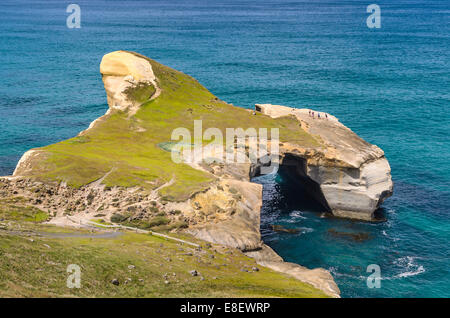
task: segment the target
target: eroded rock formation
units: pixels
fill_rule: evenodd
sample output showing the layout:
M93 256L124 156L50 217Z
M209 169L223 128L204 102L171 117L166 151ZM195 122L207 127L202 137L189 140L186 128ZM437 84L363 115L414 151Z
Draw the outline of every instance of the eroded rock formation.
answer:
M373 220L373 213L387 197L393 193L393 183L391 177L391 170L389 164L380 148L365 141L348 128L339 122L337 118L329 114L308 109L299 109L276 105L266 104L256 104L256 110L275 118L288 115L295 116L305 130L321 141L322 147L306 149L287 144L283 145L280 150L281 160L281 165L289 166L291 170L307 187L312 195L336 216L367 220Z
M153 94L159 94L159 90L153 70L149 61L134 54L124 51L117 51L106 54L103 58L100 65L100 71L107 96L107 100L109 107L121 110L129 110L133 113L135 113L141 102L150 99ZM148 94L141 100L134 98L133 92L138 90L142 91L147 90Z
M0 197L22 196L32 204L48 212L56 219L63 219L67 215L80 215L88 219L101 214L108 222L114 213L126 214L130 220L144 220L163 216L170 224L182 224L189 227L184 230L202 240L239 249L262 265L291 275L324 291L335 298L339 295L339 290L329 272L323 269L311 270L296 264L282 262L282 258L262 242L260 232L260 212L262 201L262 186L251 182L251 178L259 173L259 164L225 164L194 162L191 167L209 174L211 181L206 189L193 193L187 201L170 202L159 192L165 187L169 187L177 177L174 171L172 181L160 184L150 192L142 187L105 186L104 180L116 171L115 163L120 166L120 159L115 159L112 169L100 178L76 188L67 185L65 181L61 181L61 170L48 174L54 163L45 161L50 152L42 148L29 150L18 163L13 177L0 178ZM381 149L364 141L342 124L333 116L323 113L321 119L311 117L308 109L299 109L265 104L256 106L256 110L271 117L295 116L302 128L317 140L317 146L305 146L283 142L280 146L280 163L296 178L301 181L320 202L335 215L367 220L371 220L374 210L393 192L389 165ZM163 96L165 90L175 95L180 87L189 83L187 99L185 103L188 110L184 116L190 117L194 111L205 114L206 110L215 120L221 119L224 112L239 112L240 116L262 117L272 122L267 116L253 114L219 102L196 82L185 75L162 67L155 73L150 60L136 53L117 51L105 55L101 61L100 70L106 91L109 108L107 114L92 123L90 129L101 121L107 121L111 113L122 112L131 130L134 143L153 136L143 135L146 129L135 129L137 119L132 116L140 109L142 103ZM203 98L212 96L212 106L203 102L195 108L191 103L196 93ZM169 87L158 86L163 82L154 73L180 81ZM161 114L171 106L172 98L154 108L154 113ZM89 129L78 135L86 138L75 141L77 146L89 139ZM64 169L71 169L72 161L68 160ZM43 172L48 173L47 179L39 180ZM298 129L297 122L293 122Z

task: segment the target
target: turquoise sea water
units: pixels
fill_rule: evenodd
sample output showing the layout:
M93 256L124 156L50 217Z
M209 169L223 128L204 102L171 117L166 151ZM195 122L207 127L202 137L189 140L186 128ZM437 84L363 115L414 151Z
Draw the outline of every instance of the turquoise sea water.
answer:
M448 1L417 0L375 1L381 7L382 27L376 30L366 27L366 6L373 1L228 0L178 1L161 0L143 1L73 1L81 6L81 29L67 29L66 24L66 3L62 1L20 1L3 0L0 4L0 175L11 174L22 153L28 149L53 143L75 135L107 110L106 98L98 69L102 54L119 49L134 50L193 76L222 99L243 107L252 107L256 103L269 103L313 108L331 113L366 140L381 147L390 161L396 192L382 207L388 222L373 224L320 217L321 209L304 197L299 187L289 187L289 181L282 175L261 177L257 181L265 185L261 228L265 241L287 260L311 267L321 266L330 270L345 297L450 297L450 216L450 142L449 138L450 126L450 7ZM377 263L381 268L381 289L369 289L366 285L366 266ZM270 231L270 223L303 229L297 234L281 234ZM366 233L368 239L359 242L336 234L336 232Z

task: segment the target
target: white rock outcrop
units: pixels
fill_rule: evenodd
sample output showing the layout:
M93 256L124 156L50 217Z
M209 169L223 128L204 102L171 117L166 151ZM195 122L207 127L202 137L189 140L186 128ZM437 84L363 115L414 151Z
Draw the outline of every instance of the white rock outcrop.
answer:
M127 96L126 91L128 88L133 87L141 83L154 86L156 90L154 98L159 95L159 91L155 76L150 62L146 59L130 52L122 51L114 51L103 56L100 66L100 71L107 95L107 101L110 108L121 110L123 111L128 110L135 113L139 105Z
M391 170L388 162L380 148L365 141L348 128L339 122L337 118L329 114L308 109L298 109L284 106L267 104L257 104L255 109L274 118L291 115L295 116L305 130L319 140L324 147L308 148L303 148L293 145L285 144L280 148L281 160L281 165L289 166L295 170L297 176L307 187L311 194L336 216L367 220L373 220L373 213L387 197L393 193L393 183L391 177Z

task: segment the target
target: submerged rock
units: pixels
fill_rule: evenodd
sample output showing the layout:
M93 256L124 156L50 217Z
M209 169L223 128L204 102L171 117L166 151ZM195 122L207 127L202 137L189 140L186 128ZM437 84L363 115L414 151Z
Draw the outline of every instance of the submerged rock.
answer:
M338 231L335 229L329 229L328 232L329 233L334 236L353 240L353 241L357 241L359 242L364 241L370 239L370 235L369 233L361 232L354 233L350 232L346 232Z
M300 230L296 229L288 229L284 227L281 225L272 225L274 224L270 225L273 231L278 232L282 232L292 234L296 234L300 232Z

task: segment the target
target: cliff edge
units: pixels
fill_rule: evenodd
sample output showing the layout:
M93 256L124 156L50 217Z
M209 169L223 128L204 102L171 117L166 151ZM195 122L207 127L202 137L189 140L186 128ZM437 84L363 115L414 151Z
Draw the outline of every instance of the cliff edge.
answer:
M290 166L292 173L309 185L307 189L319 202L336 216L372 221L374 217L373 213L387 197L391 196L393 192L393 185L390 166L383 152L380 148L365 141L344 125L335 117L329 114L309 109L301 109L269 104L255 104L257 110L274 118L286 116L294 116L305 130L319 140L323 147L317 147L313 149L300 148L295 145L285 145L280 152L282 156L282 165Z
M338 297L339 290L329 272L323 269L310 270L296 264L286 263L260 239L260 210L262 202L262 186L251 182L251 178L259 174L264 164L257 162L232 163L202 160L178 163L172 161L171 150L175 143L172 137L174 129L182 127L194 137L192 144L202 144L207 138L196 135L195 123L201 121L203 130L214 129L225 134L228 127L248 129L278 129L280 147L276 159L269 151L269 156L306 186L321 204L336 216L372 220L374 210L393 192L389 165L381 149L364 141L330 114L322 119L312 118L308 110L263 104L256 105L256 112L231 105L217 98L191 77L134 52L118 51L104 55L100 67L109 107L105 115L93 122L88 129L71 139L28 151L19 162L13 176L0 179L2 197L17 196L27 198L31 204L50 213L55 224L70 215L90 219L99 215L106 221L118 222L161 231L183 231L206 241L239 249L257 260L259 264L288 274L316 287L331 296Z

